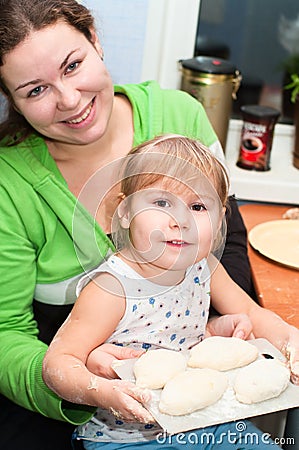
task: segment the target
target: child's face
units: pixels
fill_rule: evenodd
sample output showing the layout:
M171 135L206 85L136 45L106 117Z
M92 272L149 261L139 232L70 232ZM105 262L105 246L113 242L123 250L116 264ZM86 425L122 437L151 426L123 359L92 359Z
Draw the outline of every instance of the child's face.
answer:
M205 183L201 183L200 189L204 194L200 195L194 190L178 182L166 183L162 180L147 188L135 193L128 199L128 208L122 219L122 226L130 229L130 250L139 263L145 262L165 270L184 270L191 265L209 255L223 215L223 210L217 195L212 187L207 187Z

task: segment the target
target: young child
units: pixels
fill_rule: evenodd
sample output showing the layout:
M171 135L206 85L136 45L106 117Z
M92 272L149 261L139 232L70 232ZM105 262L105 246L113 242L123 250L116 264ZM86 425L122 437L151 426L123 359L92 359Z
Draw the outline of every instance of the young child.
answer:
M231 280L218 260L224 244L224 215L228 192L228 178L224 168L208 149L195 140L175 135L159 137L139 146L130 152L123 165L120 204L113 220L115 227L115 241L119 251L81 280L78 286L79 297L69 317L56 335L44 359L43 376L49 387L60 396L69 401L98 407L95 417L77 430L77 437L83 440L85 449L104 449L134 448L139 445L156 450L161 446L155 438L162 431L142 404L149 400L149 393L126 381L104 379L89 371L88 358L91 351L104 342L144 349L161 347L181 351L189 349L210 334L234 335L247 339L252 331L256 337L265 337L281 350L288 344L298 342L299 332L274 314L258 306ZM233 422L195 431L199 435L212 432L215 437L215 448L236 448L233 444L227 443L222 447L216 437L236 430ZM220 314L228 314L207 324L211 297L211 303ZM268 448L261 439L256 447L249 443L242 443L243 449ZM247 432L260 433L250 422L246 420ZM190 447L173 440L171 448Z

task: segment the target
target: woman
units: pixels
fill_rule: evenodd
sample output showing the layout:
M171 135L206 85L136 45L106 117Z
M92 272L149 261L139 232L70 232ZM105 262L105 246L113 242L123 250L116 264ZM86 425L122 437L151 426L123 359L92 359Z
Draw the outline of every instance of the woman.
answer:
M100 177L101 189L107 190L113 183L113 161L127 154L132 146L161 133L178 133L197 138L209 147L219 158L223 157L220 145L201 105L184 92L161 90L155 82L114 87L103 62L103 53L95 31L93 18L88 10L74 0L3 0L1 4L0 31L0 87L8 99L9 114L0 131L2 146L0 153L1 186L0 197L2 212L0 231L1 254L0 263L2 282L0 312L0 388L3 395L0 421L2 429L0 441L3 448L17 449L21 446L32 449L48 448L67 449L72 427L59 421L67 421L76 424L86 421L92 412L87 408L63 402L46 388L41 376L41 366L46 347L69 312L75 300L75 284L85 270L96 266L113 246L107 235L110 231L110 213L115 199L112 194L109 201L88 213L89 189L87 182L97 171L105 170L105 178ZM248 291L250 287L249 267L246 252L246 234L235 203L232 198L230 221L233 225L222 261L230 274ZM131 357L117 352L109 347L105 367L94 369L95 359L91 354L88 364L90 368L112 376L106 367L112 358ZM84 186L84 195L76 202Z

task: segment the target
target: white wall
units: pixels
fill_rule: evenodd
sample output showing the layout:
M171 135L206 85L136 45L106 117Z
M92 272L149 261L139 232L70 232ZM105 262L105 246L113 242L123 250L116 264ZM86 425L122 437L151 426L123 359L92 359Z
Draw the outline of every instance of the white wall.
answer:
M179 87L181 77L178 66L178 60L193 57L200 0L81 0L84 4L92 10L96 17L98 32L103 45L105 56L105 61L115 83L135 83L153 78L160 83L162 87L169 88Z
M141 78L142 80L155 79L165 88L179 88L181 75L179 69L178 60L190 58L193 56L197 27L200 0L149 0L149 4L145 43Z
M92 12L96 20L97 32L103 48L105 63L115 84L135 83L140 81L143 61L143 53L146 31L147 18L148 14L149 0L82 0L82 3L86 5Z

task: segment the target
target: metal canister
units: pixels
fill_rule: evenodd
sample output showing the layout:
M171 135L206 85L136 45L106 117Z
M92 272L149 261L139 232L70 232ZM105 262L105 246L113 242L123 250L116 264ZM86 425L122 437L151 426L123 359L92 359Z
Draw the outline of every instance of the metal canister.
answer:
M232 100L236 98L236 92L238 91L242 77L240 73L232 63L221 58L202 56L198 56L194 58L180 61L182 70L181 89L190 94L203 104L204 108L224 150L225 150L228 129L232 106Z

